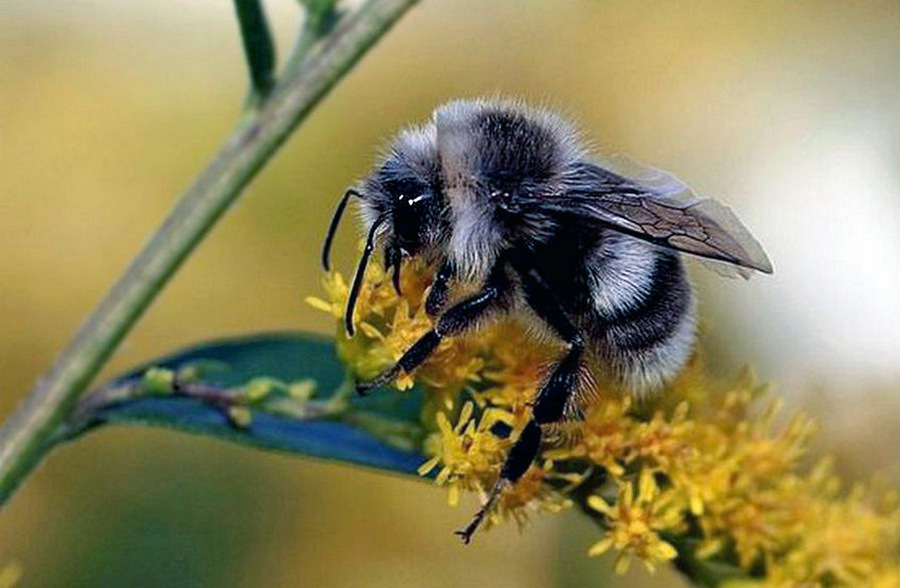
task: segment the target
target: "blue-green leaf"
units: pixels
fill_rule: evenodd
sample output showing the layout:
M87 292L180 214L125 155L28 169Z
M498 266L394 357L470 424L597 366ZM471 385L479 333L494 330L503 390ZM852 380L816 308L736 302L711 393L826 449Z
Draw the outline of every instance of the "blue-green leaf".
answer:
M419 420L422 397L418 391L406 393L379 391L363 399L350 392L344 368L335 356L332 341L321 336L298 333L268 333L206 343L152 361L130 371L82 399L71 420L59 434L67 440L103 424L142 424L167 427L258 447L412 474L425 459L419 450L423 433Z

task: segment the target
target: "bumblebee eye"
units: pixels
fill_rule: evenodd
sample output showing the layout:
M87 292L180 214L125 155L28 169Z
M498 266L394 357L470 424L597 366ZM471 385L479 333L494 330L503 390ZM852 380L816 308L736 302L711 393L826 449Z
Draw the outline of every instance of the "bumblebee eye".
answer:
M411 195L410 194L402 193L397 196L398 203L411 208L424 201L430 198L431 194L427 192Z
M419 190L399 193L393 212L393 227L398 247L409 254L414 254L420 249L430 214L427 204L430 200L431 194Z
M431 197L431 194L426 192L412 198L407 198L406 203L410 206L414 206L419 203Z

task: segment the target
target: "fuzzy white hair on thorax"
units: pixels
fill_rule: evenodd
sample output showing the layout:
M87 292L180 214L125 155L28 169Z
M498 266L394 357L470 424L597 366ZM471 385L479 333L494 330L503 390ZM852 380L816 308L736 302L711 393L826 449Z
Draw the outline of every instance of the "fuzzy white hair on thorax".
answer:
M483 279L490 270L502 245L502 237L494 225L491 208L476 198L478 180L479 154L475 136L472 129L475 117L486 108L487 102L458 100L441 106L434 113L434 123L437 130L437 142L445 193L450 206L453 229L448 252L464 279L473 281Z
M465 278L473 280L483 278L494 264L499 251L508 245L494 218L494 204L479 196L484 167L499 152L519 149L519 145L502 145L486 144L477 131L478 119L491 112L516 118L548 139L542 147L548 154L547 184L552 186L554 177L561 178L569 167L581 159L584 153L574 126L549 110L531 108L518 101L504 100L475 99L452 101L437 108L432 116L437 135L437 146L445 192L451 211L453 231L448 252ZM550 231L551 227L538 224L532 227L535 233Z

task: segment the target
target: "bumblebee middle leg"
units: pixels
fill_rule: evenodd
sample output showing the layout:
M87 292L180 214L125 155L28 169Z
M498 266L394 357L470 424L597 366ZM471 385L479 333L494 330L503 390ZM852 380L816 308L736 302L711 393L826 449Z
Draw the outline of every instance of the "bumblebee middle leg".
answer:
M556 423L562 420L565 407L577 385L578 374L580 370L583 353L583 347L580 343L572 346L556 366L538 394L533 406L531 419L511 449L501 470L501 478L514 483L527 471L538 454L542 435L541 426Z
M482 289L478 292L447 309L438 319L433 329L422 336L403 354L396 364L369 382L357 382L356 387L358 393L363 394L370 390L393 381L402 372L410 372L422 363L437 347L443 338L459 334L467 329L490 312L501 308L507 299L510 291L510 284L503 266L499 264L491 273Z
M561 420L571 396L577 385L585 349L583 338L576 327L569 318L551 289L547 286L536 272L517 264L516 271L520 276L525 299L529 306L568 346L568 350L559 361L537 395L533 408L532 417L535 422L540 425L555 423Z
M486 500L467 527L456 532L466 544L470 543L471 538L506 486L515 484L528 470L539 453L542 439L542 426L560 421L563 415L565 406L576 386L584 346L579 343L570 348L541 389L534 404L532 416L511 448L502 466L499 478Z

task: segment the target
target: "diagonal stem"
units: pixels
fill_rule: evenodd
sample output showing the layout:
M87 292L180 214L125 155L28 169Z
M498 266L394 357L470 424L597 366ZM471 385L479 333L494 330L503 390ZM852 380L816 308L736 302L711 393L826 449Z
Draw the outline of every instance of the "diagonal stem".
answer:
M321 49L304 62L303 67L279 83L268 99L244 118L213 160L184 195L162 225L40 380L25 401L0 430L0 504L5 503L19 485L51 448L54 431L72 410L80 395L104 364L120 342L182 263L249 182L313 108L373 44L414 4L417 0L370 0L358 9L345 15L322 43Z

